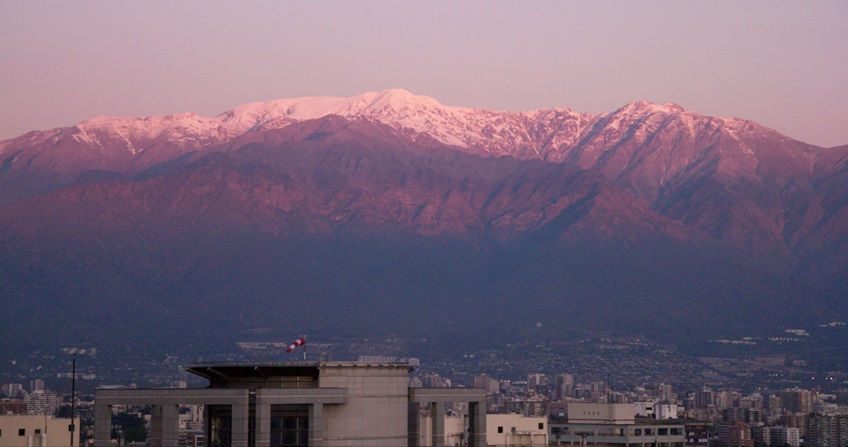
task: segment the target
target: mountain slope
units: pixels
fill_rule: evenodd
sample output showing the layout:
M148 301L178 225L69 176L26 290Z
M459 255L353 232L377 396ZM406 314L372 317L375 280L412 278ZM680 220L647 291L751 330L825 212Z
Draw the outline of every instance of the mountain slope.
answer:
M397 89L345 98L318 97L281 100L245 105L211 118L188 114L145 118L98 117L70 128L30 134L0 144L0 203L27 197L70 183L92 171L106 171L129 175L200 153L237 149L246 143L263 141L300 122L332 115L382 124L412 144L446 145L475 154L570 163L601 174L665 214L734 245L790 257L798 241L816 225L820 206L810 178L821 149L795 141L774 131L741 119L706 117L671 104L658 105L640 101L603 115L578 114L568 109L551 109L528 112L501 112L445 106L434 100ZM692 191L710 191L701 199Z
M664 216L602 176L570 165L471 155L442 146L412 144L386 126L332 116L279 130L268 138L283 143L249 143L236 150L209 153L170 168L79 183L0 208L2 293L10 303L3 333L40 334L32 340L57 340L63 336L83 337L97 343L128 342L140 337L170 347L174 340L227 342L242 332L297 326L318 333L386 332L426 334L434 330L468 336L478 330L508 329L543 321L553 327L564 324L573 329L691 336L708 331L750 333L759 329L744 326L749 311L772 315L775 308L799 311L774 314L775 324L790 324L806 318L832 316L829 310L812 302L799 306L803 291L797 282L728 256L714 238ZM77 325L60 330L51 327L54 315L73 315ZM130 314L138 324L128 327L120 316Z
M507 112L451 107L398 89L346 98L303 98L245 105L211 118L189 114L144 118L98 117L70 128L31 133L0 143L0 294L9 305L0 330L30 334L36 340L86 333L101 339L125 329L130 340L154 329L157 342L203 336L226 342L239 332L301 324L316 330L427 331L470 331L539 321L582 329L693 337L756 332L749 314L777 326L848 317L843 291L848 287L848 151L813 147L743 119L707 117L670 104L634 102L606 115L579 114L567 109ZM137 314L140 328L121 329L117 315ZM59 329L51 324L62 315L73 315L79 324ZM212 320L223 330L198 330ZM267 310L299 308L297 314Z

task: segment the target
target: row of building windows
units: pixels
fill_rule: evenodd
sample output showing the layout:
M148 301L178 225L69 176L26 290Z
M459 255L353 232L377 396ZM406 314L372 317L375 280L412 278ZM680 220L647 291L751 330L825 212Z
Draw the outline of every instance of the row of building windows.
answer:
M22 428L18 429L18 436L26 436L26 430L25 428ZM41 429L35 429L34 433L36 434L40 434L41 433ZM0 437L2 437L2 430L0 430Z
M629 436L683 436L683 427L663 427L661 428L634 428ZM599 435L604 436L625 436L626 428L613 428L612 432L602 433L597 433L594 431L578 431L578 427L552 427L552 434L568 434L572 430L571 434L576 435L595 436Z
M25 428L22 428L18 429L18 436L26 436L26 430ZM34 434L38 435L42 433L42 429L34 429ZM73 427L73 425L69 425L69 431L72 431ZM2 437L3 436L2 429L0 429L0 437Z
M657 436L665 436L669 435L669 429L670 431L670 435L677 436L682 434L682 430L679 428L657 428ZM634 436L642 436L644 431L644 436L654 436L653 428L647 428L643 429L637 428L634 431Z
M501 434L504 433L504 427L502 426L498 426L497 431L497 433ZM545 423L541 422L539 423L538 424L538 429L540 430L544 430L544 424ZM516 431L516 427L512 427L510 431L514 432Z

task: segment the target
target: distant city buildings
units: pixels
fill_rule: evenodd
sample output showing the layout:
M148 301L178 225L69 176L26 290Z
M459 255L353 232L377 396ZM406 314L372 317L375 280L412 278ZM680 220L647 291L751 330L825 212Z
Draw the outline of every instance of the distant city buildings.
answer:
M42 389L40 390L34 391L26 395L23 400L26 405L28 414L32 415L43 414L50 415L54 414L58 407L62 405L63 399L54 392Z
M418 410L405 409L407 415L417 414L417 418L408 417L403 428L408 437L398 445L427 447L438 440L445 446L464 446L469 442L469 425L481 427L480 412L487 413L485 425L489 447L534 445L605 447L848 447L848 389L804 388L793 382L790 388L748 387L748 391L707 381L710 385L680 387L672 376L651 382L649 378L627 389L614 380L599 380L600 375L585 375L576 370L561 372L534 368L538 363L528 364L527 370L477 368L474 375L450 368L417 370L408 378L406 372L396 379L405 381L405 399L419 395ZM231 425L229 431L209 426L213 420L226 421L226 415L213 403L189 399L174 410L159 410L159 404L141 404L132 400L111 405L117 437L123 435L120 416L125 412L140 420L151 445L161 445L167 438L181 447L211 447L227 445L223 440L237 432ZM49 420L69 397L50 390L52 376L32 379L21 374L14 376L15 383L0 384L0 415L32 415ZM161 375L160 383L171 387L161 389L182 396L195 392L198 381L184 374ZM470 392L478 393L474 405L441 397L432 402L421 396L461 395ZM26 429L26 440L34 447L49 437L51 446L57 437ZM364 364L381 364L402 357L371 355L360 357ZM100 387L120 393L145 393L146 382L139 382L143 386L127 391L120 385ZM79 402L77 414L93 415L94 403ZM89 446L93 447L94 429L89 426L81 431ZM10 431L0 430L0 447L9 446ZM175 429L168 431L163 424L165 420L173 421ZM71 376L56 372L56 380L66 380ZM333 404L323 406L326 421ZM369 417L374 410L370 407L360 412ZM764 364L779 363L768 358L759 362ZM86 377L94 377L97 369L87 371ZM328 436L323 445L334 447ZM69 415L67 405L59 414ZM470 422L474 413L478 415L475 424ZM314 364L347 363L319 361ZM261 446L252 442L243 447ZM174 367L180 363L172 358ZM711 365L721 365L713 359Z
M63 397L52 391L46 389L44 380L39 379L29 381L29 391L28 393L20 383L7 383L0 386L0 389L5 397L0 401L0 414L53 415L56 411L64 402ZM1 442L0 446L4 446Z
M813 413L807 418L805 428L806 434L805 443L806 447L843 447L848 446L848 415L844 414L823 414ZM844 413L844 407L837 413Z
M811 413L813 409L814 397L812 391L799 389L787 389L780 394L784 409L785 408L792 413L801 414L807 414Z
M16 383L8 383L2 385L2 391L5 396L12 399L17 399L22 398L25 393L24 389L22 384Z

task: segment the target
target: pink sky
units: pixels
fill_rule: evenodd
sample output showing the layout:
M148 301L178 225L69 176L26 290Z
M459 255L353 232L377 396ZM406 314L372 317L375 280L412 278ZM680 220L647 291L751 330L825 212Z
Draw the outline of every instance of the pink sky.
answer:
M708 115L746 117L800 140L827 147L848 143L848 3L843 0L810 2L785 1L507 2L280 2L118 1L42 2L0 0L0 140L32 130L68 126L100 114L144 116L191 111L210 116L244 103L290 97L322 95L346 96L397 87L435 98L447 105L515 110L562 106L581 112L608 112L637 99L673 103Z

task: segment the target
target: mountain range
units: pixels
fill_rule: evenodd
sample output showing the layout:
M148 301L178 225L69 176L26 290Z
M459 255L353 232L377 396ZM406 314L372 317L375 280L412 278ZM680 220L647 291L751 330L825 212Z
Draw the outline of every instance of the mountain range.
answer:
M0 143L0 293L6 306L0 320L0 337L10 347L39 346L65 342L146 344L152 347L229 343L251 337L286 337L293 333L450 335L469 340L539 323L564 330L643 334L674 341L742 335L848 318L848 146L824 148L800 142L751 121L702 115L675 105L636 101L607 114L583 114L564 108L511 112L446 106L433 99L396 89L345 98L313 97L247 104L213 117L185 114L142 118L100 116L67 128L36 131Z

